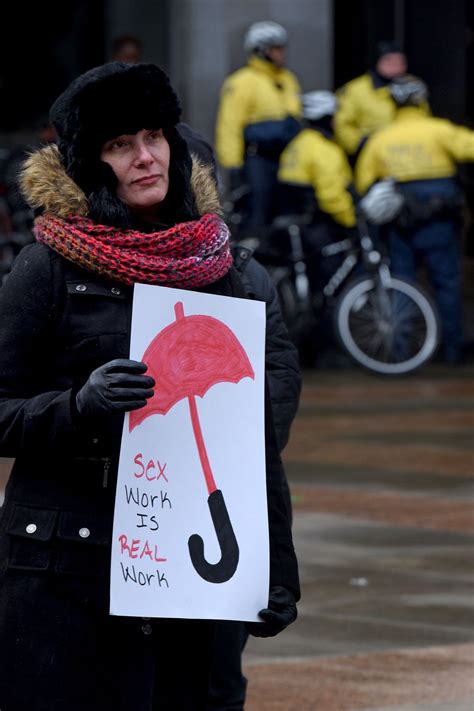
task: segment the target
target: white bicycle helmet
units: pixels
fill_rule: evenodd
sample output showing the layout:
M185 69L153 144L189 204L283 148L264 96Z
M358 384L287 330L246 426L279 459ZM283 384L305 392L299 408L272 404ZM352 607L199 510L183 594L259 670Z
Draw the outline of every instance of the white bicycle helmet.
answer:
M302 99L302 106L303 118L304 118L310 121L315 121L325 116L332 116L335 112L337 108L337 98L332 92L324 90L314 91L303 94Z
M426 84L418 77L409 74L393 79L389 86L389 90L392 97L398 106L406 106L404 105L418 106L428 99L428 90Z
M359 205L367 219L372 223L376 225L381 225L390 222L398 215L404 204L404 199L400 192L397 191L394 181L391 177L374 184L360 201Z
M276 22L270 21L261 21L251 25L247 31L244 40L244 47L246 52L265 51L273 47L282 47L287 45L288 39L288 34L285 28Z

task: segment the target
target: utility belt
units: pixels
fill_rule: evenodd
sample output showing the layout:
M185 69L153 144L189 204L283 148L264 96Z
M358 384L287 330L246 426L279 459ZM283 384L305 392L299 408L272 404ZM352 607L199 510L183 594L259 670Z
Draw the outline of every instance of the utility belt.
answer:
M449 220L458 219L465 203L461 193L447 197L440 195L431 197L427 199L421 199L403 192L404 204L397 218L396 223L399 228L405 229L412 228L418 224L438 220Z
M245 152L247 156L259 156L268 160L277 161L287 144L300 132L301 126L298 120L289 115L287 118L279 120L272 120L249 124L244 130Z

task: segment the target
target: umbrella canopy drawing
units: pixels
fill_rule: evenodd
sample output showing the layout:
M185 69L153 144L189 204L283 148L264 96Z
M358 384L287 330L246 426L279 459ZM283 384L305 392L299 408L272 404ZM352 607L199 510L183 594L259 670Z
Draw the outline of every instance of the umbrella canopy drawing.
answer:
M208 505L221 552L221 559L215 563L210 563L205 559L203 539L197 533L189 537L188 546L192 563L197 573L208 582L221 583L230 579L236 571L239 559L239 547L232 526L222 492L217 488L208 457L200 424L195 396L203 397L212 386L221 382L237 383L245 377L254 378L254 372L246 353L239 341L229 327L221 321L208 315L197 315L185 316L182 302L176 302L175 307L176 320L157 334L146 349L142 359L148 366L148 374L155 378L156 384L154 394L145 407L130 413L129 426L130 432L148 417L154 414L165 415L173 406L184 398L188 400L193 429L202 468L208 491Z

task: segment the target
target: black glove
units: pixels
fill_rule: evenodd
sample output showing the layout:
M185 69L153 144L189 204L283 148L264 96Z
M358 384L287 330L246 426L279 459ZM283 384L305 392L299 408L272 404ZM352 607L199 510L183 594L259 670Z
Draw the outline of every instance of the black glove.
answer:
M297 616L296 600L293 594L288 590L280 586L276 586L270 589L268 608L263 609L259 612L259 616L264 620L264 623L254 622L247 622L246 626L249 633L256 637L273 637L285 629L290 624L296 620Z
M144 407L148 398L152 397L154 393L153 389L155 382L152 377L143 375L148 370L145 363L127 359L115 359L101 366L92 372L84 386L80 389L76 396L76 406L78 414L82 417L98 417L104 414L126 412Z

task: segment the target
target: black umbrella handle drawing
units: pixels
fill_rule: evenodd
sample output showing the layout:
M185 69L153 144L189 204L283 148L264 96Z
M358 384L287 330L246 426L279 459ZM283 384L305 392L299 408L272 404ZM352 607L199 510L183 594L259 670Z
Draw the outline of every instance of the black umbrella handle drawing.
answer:
M201 429L195 400L194 396L189 396L188 399L193 429L198 449L200 460L209 494L208 505L221 552L221 558L215 563L210 563L205 559L203 538L197 534L191 535L188 541L189 553L194 567L197 572L204 580L214 583L222 583L228 581L236 571L239 559L239 548L226 507L222 492L217 488L210 465Z

